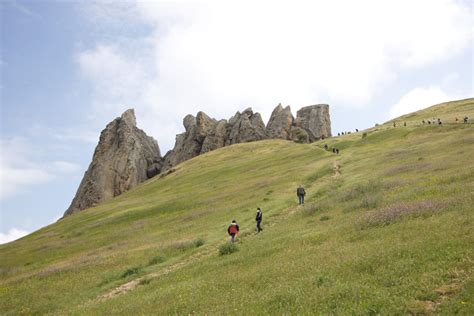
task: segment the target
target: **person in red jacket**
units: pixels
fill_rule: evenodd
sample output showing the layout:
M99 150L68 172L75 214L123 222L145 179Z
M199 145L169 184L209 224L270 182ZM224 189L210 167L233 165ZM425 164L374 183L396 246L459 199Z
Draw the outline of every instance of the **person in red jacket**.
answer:
M238 235L239 231L239 227L235 220L232 220L232 222L228 227L227 231L228 233L231 237L231 242L233 243L235 240L235 235Z

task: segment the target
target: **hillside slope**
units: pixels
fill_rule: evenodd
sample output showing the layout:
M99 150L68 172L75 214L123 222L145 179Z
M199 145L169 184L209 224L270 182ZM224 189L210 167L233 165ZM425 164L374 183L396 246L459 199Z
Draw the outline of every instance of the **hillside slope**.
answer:
M307 144L271 140L229 146L203 155L183 163L166 176L152 179L126 193L99 206L66 218L17 241L0 246L0 310L2 314L166 314L265 313L405 314L409 313L474 314L474 211L474 124L454 123L454 117L474 116L474 98L435 106L397 119L408 126L392 128L392 122L361 132ZM227 242L226 227L235 218L241 226L241 241L237 244L238 252L220 256L217 248ZM297 206L295 191L298 184L303 184L308 194L305 207ZM256 206L263 209L263 232L255 235L254 218ZM421 125L421 120L440 116L444 125ZM337 156L323 149L324 144L338 147L341 153Z

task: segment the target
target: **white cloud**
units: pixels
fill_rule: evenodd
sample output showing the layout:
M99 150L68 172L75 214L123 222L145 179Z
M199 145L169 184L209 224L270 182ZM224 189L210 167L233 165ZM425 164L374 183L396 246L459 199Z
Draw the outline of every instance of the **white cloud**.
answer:
M126 11L116 12L121 6L110 12L95 2L93 12L115 28L119 24L113 16L128 23L147 24L152 30L138 40L135 35L130 45L122 38L116 41L104 41L78 55L79 64L84 74L96 87L95 111L110 118L111 111L117 115L128 107L136 106L139 125L146 131L157 137L161 146L171 147L175 134L182 129L181 120L184 115L202 110L215 117L225 118L249 105L267 117L275 105L280 102L298 107L320 102L343 103L358 107L365 106L404 70L417 69L448 60L462 53L472 42L472 14L467 3L447 0L393 1L340 1L291 1L259 2L254 1L173 3L156 1L136 2L134 6L127 2Z
M51 166L51 169L59 173L66 174L74 173L80 170L81 168L82 167L77 164L64 161L54 161Z
M395 118L399 116L423 109L436 104L462 98L463 97L458 96L454 96L446 94L441 88L437 86L425 88L416 88L410 91L402 97L396 104L391 107L390 112L390 118Z
M4 244L15 240L20 238L30 233L31 232L20 229L15 228L11 228L7 233L0 233L0 244Z
M0 146L1 150L0 159L0 200L4 200L25 192L31 186L42 184L52 181L57 177L66 174L74 173L80 171L80 166L76 164L64 161L57 161L42 163L35 161L34 156L35 151L32 148L31 144L24 138L17 137L11 138L0 139Z

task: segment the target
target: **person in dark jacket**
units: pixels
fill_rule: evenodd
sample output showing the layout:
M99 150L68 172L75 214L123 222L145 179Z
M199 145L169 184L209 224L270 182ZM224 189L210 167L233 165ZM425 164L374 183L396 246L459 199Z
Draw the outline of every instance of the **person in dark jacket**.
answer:
M239 231L239 227L237 223L236 224L236 220L232 220L232 223L229 225L227 230L229 235L231 236L231 242L233 243L235 240L235 235L238 235Z
M297 189L297 194L299 201L299 205L304 204L304 198L306 193L302 185L300 185Z
M261 225L262 219L262 212L260 208L257 208L256 219L255 219L257 223L256 229L257 227L257 233L258 233L263 230L260 225Z

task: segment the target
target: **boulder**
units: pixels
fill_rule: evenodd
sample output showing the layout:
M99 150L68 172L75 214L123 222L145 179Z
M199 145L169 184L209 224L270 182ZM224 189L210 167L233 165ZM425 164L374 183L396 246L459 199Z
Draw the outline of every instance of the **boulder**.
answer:
M160 169L161 157L158 143L153 138L148 136L136 126L135 110L129 109L120 117L109 123L101 133L99 141L94 153L92 161L83 178L71 204L64 214L66 216L93 206L101 202L121 194L148 179L152 173L159 173ZM151 165L155 168L154 172L149 173Z

